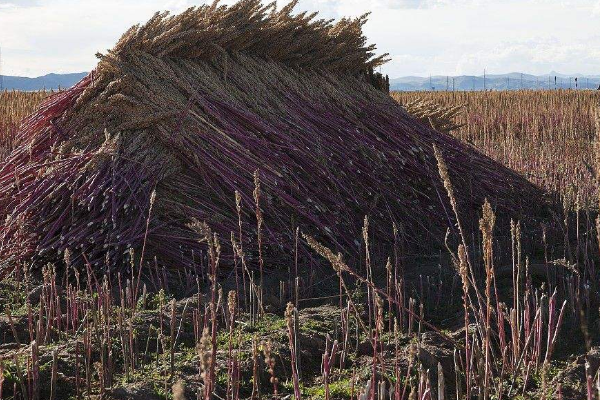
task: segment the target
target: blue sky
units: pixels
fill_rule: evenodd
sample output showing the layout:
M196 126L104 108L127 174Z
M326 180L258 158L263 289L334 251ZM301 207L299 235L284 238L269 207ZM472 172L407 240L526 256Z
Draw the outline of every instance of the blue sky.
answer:
M556 71L567 74L600 74L600 0L301 0L298 10L318 10L326 17L356 16L368 11L373 12L365 31L371 42L377 44L380 52L389 52L393 60L382 71L392 76L482 74L484 67L488 73L522 72L540 74ZM128 27L148 19L157 10L179 12L202 1L178 0L0 0L0 42L3 58L2 74L8 75L36 76L51 72L65 73L91 70L96 62L95 53L111 47Z

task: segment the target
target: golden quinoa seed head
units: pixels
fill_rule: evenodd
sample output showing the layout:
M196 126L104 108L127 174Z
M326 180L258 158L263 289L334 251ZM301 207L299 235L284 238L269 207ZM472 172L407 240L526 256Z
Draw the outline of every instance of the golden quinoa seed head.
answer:
M452 186L448 169L447 165L443 157L441 152L438 148L434 142L433 146L434 154L438 165L438 169L441 179L450 199L452 206L455 207L456 203L453 186Z
M285 313L285 317L288 327L292 327L294 322L294 312L295 308L293 304L294 303L288 302Z
M338 274L344 271L350 271L349 267L344 263L343 258L341 253L335 254L332 250L321 244L317 241L313 237L309 235L303 234L304 239L306 240L310 247L320 255L329 261L332 267Z
M232 290L228 292L228 308L230 315L234 315L236 310L237 304L237 296L236 291Z
M239 214L241 211L241 195L238 190L235 190L235 195L236 209Z
M377 314L376 327L379 332L383 332L384 326L384 303L381 297L378 293L375 293L375 301Z
M460 244L458 248L458 261L459 259L458 271L462 281L464 293L468 293L469 288L468 269L468 265L467 261L466 250L463 244Z
M392 268L391 257L388 257L387 259L386 266L386 270L391 277Z
M212 361L211 351L212 345L211 340L211 336L209 328L205 327L202 334L201 339L197 346L197 351L200 361L201 377L206 384Z
M71 263L71 253L68 247L67 249L65 249L63 258L64 258L65 267L68 268L70 267Z
M492 208L488 200L486 199L483 206L482 211L482 216L480 219L479 224L480 230L483 236L484 248L489 247L493 236L493 231L495 224L496 218Z

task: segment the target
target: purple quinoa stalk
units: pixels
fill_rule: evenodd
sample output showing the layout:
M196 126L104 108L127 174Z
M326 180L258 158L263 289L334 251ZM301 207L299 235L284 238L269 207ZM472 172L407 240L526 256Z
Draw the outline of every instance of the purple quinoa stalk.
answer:
M254 173L254 183L255 187L254 192L254 197L256 210L257 230L257 235L259 259L259 284L258 299L259 313L261 317L264 313L263 306L264 278L264 273L263 244L262 233L263 217L260 204L261 190L260 171L257 169Z
M489 389L491 385L492 374L491 367L492 362L491 357L491 325L492 303L492 295L491 290L494 277L493 254L493 231L495 223L495 217L490 204L486 200L483 207L483 216L480 220L480 228L483 238L483 251L484 263L486 274L485 295L486 307L484 347L485 357L484 386L484 400L489 399Z
M329 379L332 367L333 367L337 350L338 343L336 339L332 345L330 350L329 347L328 338L327 340L325 352L323 356L322 366L323 370L323 378L325 393L325 400L330 400L330 394Z
M238 297L236 292L230 291L228 294L229 327L228 350L228 363L227 361L228 368L227 391L227 400L233 400L234 396L235 378L235 362L233 354L233 340L235 328L235 321L237 306L237 299Z
M297 356L295 346L295 326L294 307L292 303L288 303L286 310L285 315L287 326L289 343L290 351L290 358L294 391L294 400L301 400L301 394L300 390L299 377L296 365Z

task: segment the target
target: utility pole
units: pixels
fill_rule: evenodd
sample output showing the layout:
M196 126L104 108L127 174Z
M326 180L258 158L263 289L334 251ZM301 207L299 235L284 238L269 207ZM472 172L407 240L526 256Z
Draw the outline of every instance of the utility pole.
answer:
M521 72L520 77L520 89L523 90L523 75Z
M449 90L449 77L447 76L446 92L450 91Z
M507 77L507 90L510 90L510 77Z
M484 68L483 81L484 79L484 83L483 87L485 93L486 90L486 71Z

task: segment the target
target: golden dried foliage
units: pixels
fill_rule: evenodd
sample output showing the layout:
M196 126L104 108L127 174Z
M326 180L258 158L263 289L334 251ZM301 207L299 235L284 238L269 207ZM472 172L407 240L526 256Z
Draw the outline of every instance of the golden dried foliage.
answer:
M338 274L344 271L349 271L349 267L344 263L341 253L335 254L332 250L318 242L316 239L309 235L303 234L304 238L312 249L320 255L329 261L333 268Z
M457 121L463 109L463 105L457 105L443 106L433 101L418 99L403 103L397 92L391 95L400 102L402 106L409 114L438 131L448 133L460 129L461 125Z
M318 13L293 13L299 0L294 0L278 10L275 2L264 5L261 0L242 0L232 5L219 5L216 1L209 5L193 7L178 15L172 16L168 12L156 13L144 26L136 25L129 29L110 53L119 56L143 52L160 58L199 59L210 60L229 52L251 54L261 58L277 61L290 66L308 69L319 69L356 74L376 67L387 61L387 54L375 56L375 45L369 45L361 29L367 21L368 14L355 18L343 18L335 23L325 19L317 19Z
M37 107L50 93L45 91L30 92L10 91L0 92L0 159L1 161L12 148L15 134L23 118L34 112Z

